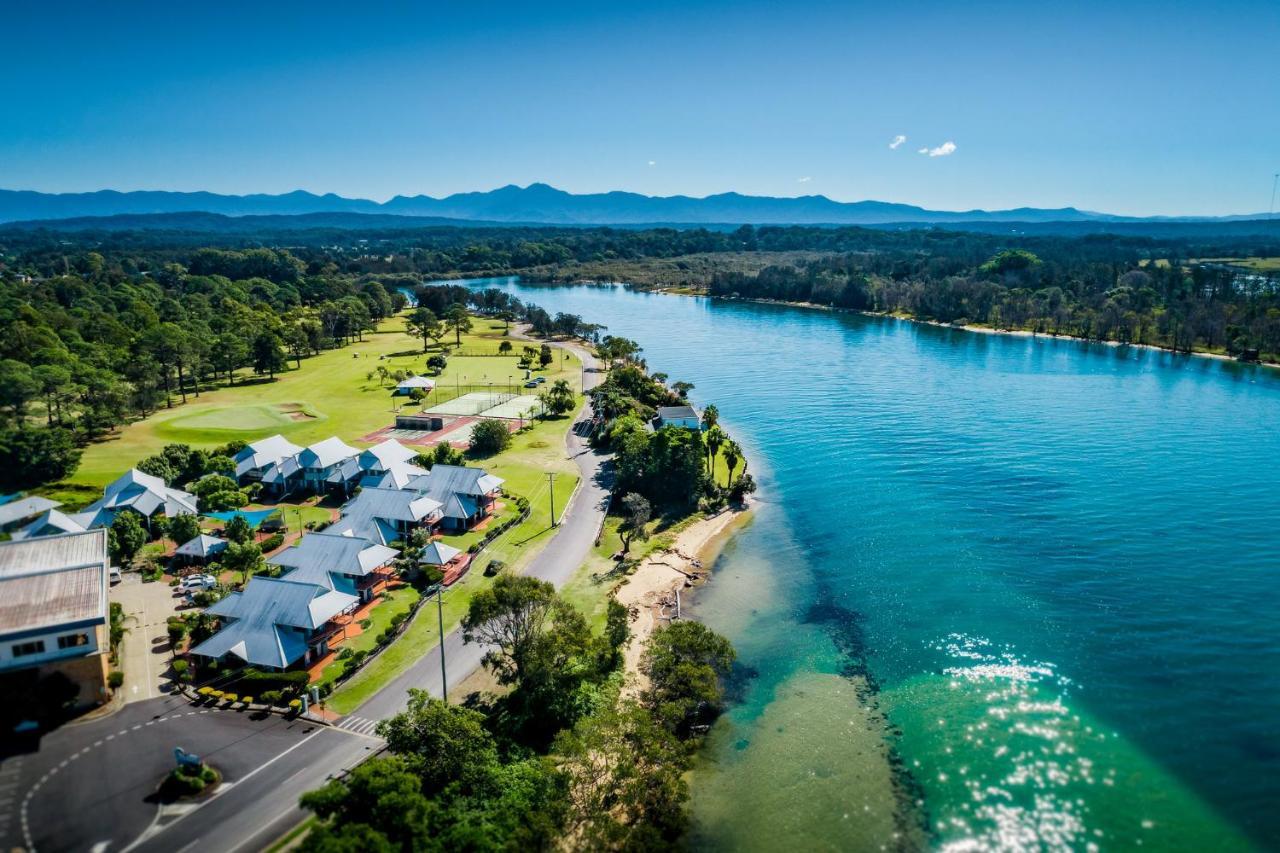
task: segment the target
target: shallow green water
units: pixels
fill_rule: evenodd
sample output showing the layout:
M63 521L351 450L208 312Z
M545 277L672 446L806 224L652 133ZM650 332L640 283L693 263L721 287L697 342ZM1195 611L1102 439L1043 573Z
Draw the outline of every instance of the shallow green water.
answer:
M822 849L914 846L913 820L933 847L951 849L1230 848L1280 846L1280 630L1274 613L1280 590L1280 376L1272 370L1102 345L974 334L889 320L784 307L634 293L621 288L540 288L499 283L551 311L570 311L641 342L652 368L695 383L695 401L713 400L750 455L765 501L754 524L728 544L696 606L699 616L733 638L745 667L735 705L716 730L694 788L695 844L707 848ZM903 766L893 781L876 746L885 736ZM865 676L872 688L872 717L865 717L855 688ZM887 792L897 795L896 814L870 813ZM877 712L884 730L867 731Z

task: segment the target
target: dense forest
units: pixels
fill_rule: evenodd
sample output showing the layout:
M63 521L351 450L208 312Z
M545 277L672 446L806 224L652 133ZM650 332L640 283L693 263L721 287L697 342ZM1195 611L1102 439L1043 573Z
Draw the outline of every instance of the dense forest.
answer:
M766 267L753 274L727 272L714 275L708 290L712 295L801 302L895 314L959 325L980 324L1003 330L1024 330L1096 340L1156 345L1184 352L1203 350L1274 362L1280 355L1280 274L1247 274L1223 264L1185 264L1179 259L1137 257L1128 247L1097 241L1068 241L1035 239L1035 251L1024 248L1002 250L984 257L983 252L958 254L855 252L791 265Z
M409 317L411 331L439 334L455 304L531 323L536 332L596 336L601 330L573 316L553 317L494 291L479 293L447 283L424 291L424 283L452 276L519 273L571 278L586 264L600 276L660 263L667 269L692 268L694 284L716 295L795 301L1092 338L1156 344L1184 351L1203 349L1274 361L1280 353L1280 275L1190 259L1280 256L1280 238L1220 235L1154 236L1016 236L942 230L743 226L737 229L435 228L370 231L324 229L249 237L161 231L87 232L0 230L0 488L21 488L59 479L74 471L82 445L123 424L223 383L268 380L319 352L355 341L418 295L424 300Z

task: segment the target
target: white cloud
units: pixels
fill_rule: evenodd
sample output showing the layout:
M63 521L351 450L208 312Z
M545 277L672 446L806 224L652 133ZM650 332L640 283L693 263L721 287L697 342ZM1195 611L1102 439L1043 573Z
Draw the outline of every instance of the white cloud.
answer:
M920 148L917 153L928 155L930 157L948 156L956 151L957 147L955 143L950 140L937 147L933 148Z
M807 183L812 180L812 176L804 176L797 179L797 183Z
M896 149L906 141L907 137L900 134L895 136L888 146L891 149Z
M648 166L652 167L656 165L656 161L652 160L648 160Z

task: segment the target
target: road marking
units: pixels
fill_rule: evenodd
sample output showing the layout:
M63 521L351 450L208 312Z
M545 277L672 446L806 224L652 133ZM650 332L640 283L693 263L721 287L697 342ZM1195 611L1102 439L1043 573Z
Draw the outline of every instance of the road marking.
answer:
M162 826L156 827L163 810L157 809L156 817L148 828L120 852L126 853L153 837L160 834L184 818L206 806L232 787L246 781L295 750L303 746L310 740L325 731L325 727L318 727L314 731L290 747L238 779L230 782L225 781L214 791L212 795L178 818Z

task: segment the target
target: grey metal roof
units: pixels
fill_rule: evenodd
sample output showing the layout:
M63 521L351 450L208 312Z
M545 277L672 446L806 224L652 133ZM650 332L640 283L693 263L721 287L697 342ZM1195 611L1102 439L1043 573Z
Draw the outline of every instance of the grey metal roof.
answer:
M410 481L407 488L416 490L420 494L430 497L440 503L442 515L447 518L468 519L478 511L478 499L498 490L504 481L482 469L438 464L433 466L429 474Z
M12 539L20 540L60 533L82 532L87 528L75 518L64 513L57 509L50 509L40 515L24 527L12 533Z
M268 563L287 568L300 569L305 568L357 577L362 577L394 560L399 554L397 550L364 539L325 532L306 534L297 544L269 558Z
M684 406L660 407L657 410L657 416L662 420L672 420L691 419L700 420L700 414L691 406L686 405Z
M345 459L349 459L358 456L360 451L346 444L336 437L331 437L322 441L309 446L298 454L298 459L301 465L310 468L327 468Z
M448 563L462 553L461 550L438 541L433 541L423 548L418 562L422 564L442 566Z
M228 544L227 540L206 534L201 534L182 545L175 551L176 555L205 558L221 552L227 548Z
M108 560L106 530L95 530L0 543L0 633L11 633L89 620L106 621Z
M16 523L53 509L61 505L60 502L37 496L23 498L0 505L0 527Z
M320 627L347 607L358 602L354 597L339 594L336 599L328 590L307 584L290 583L280 579L254 576L243 591L230 594L207 609L208 614L234 619L249 620L268 618L271 623L313 630Z
M294 630L267 622L262 624L241 620L230 623L205 641L191 649L191 653L212 658L221 658L227 654L232 654L251 665L284 669L304 656L307 648L306 637Z
M269 465L276 464L301 452L303 448L291 442L279 434L250 443L234 456L237 477L251 470L264 469Z
M441 508L440 501L408 489L365 488L343 507L341 520L347 525L357 527L368 520L377 519L419 524Z
M363 451L360 455L359 459L361 467L367 471L377 470L385 471L397 464L407 463L416 458L418 453L394 439L388 439Z
M85 526L108 526L118 510L129 508L148 518L162 509L166 517L197 514L197 500L194 495L166 486L161 478L146 474L136 469L131 469L104 489L104 496L76 516L76 520Z
M427 470L416 465L408 463L395 463L388 467L385 472L373 472L366 475L362 480L360 484L362 488L382 488L401 489L406 488L415 477L427 475Z

